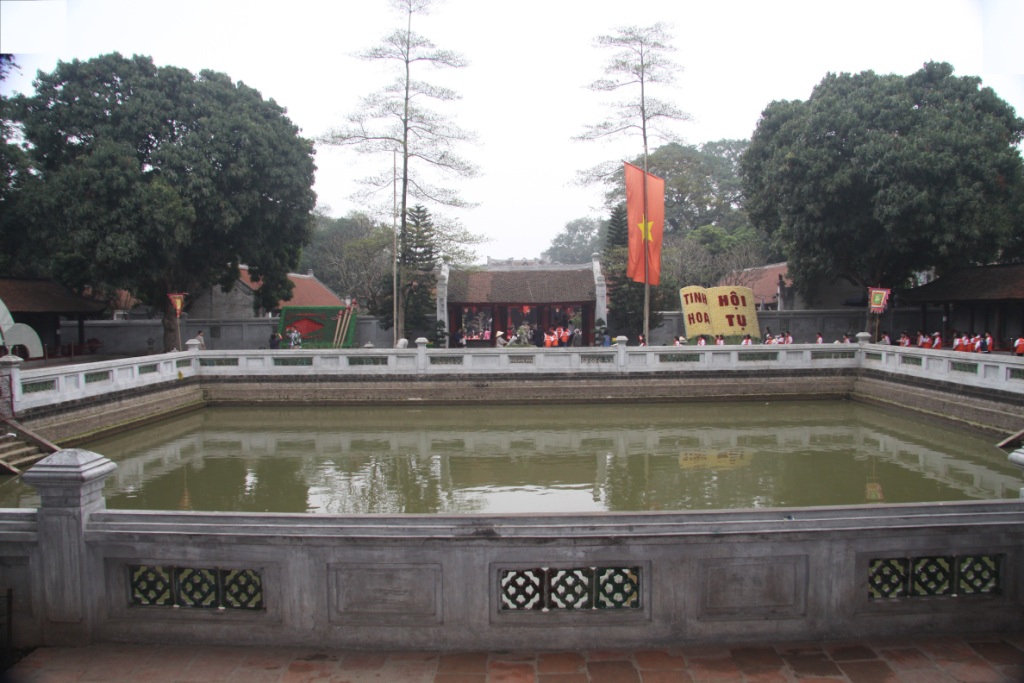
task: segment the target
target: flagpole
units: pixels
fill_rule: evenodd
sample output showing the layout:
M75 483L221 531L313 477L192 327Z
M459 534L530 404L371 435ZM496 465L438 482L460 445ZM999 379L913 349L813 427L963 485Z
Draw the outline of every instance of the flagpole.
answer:
M643 186L643 213L642 222L643 226L644 282L643 335L644 343L649 344L649 320L650 294L649 271L649 240L651 229L646 226L650 221L648 202L648 161L647 148L645 139Z

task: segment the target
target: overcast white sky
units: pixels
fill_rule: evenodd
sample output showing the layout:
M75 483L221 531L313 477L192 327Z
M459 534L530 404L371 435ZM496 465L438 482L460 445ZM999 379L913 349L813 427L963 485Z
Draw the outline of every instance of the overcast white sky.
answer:
M638 137L586 143L570 139L608 116L607 96L588 91L584 86L602 76L608 54L592 46L596 37L626 25L672 24L677 61L684 69L675 88L655 93L693 115L693 121L678 125L678 132L690 145L725 138L750 138L762 110L773 100L805 99L827 72L912 73L929 60L951 62L958 75L977 75L1024 116L1024 3L1019 0L649 0L640 3L621 0L445 0L412 27L440 47L462 53L471 63L466 69L423 71L418 78L457 89L463 99L438 109L478 136L479 142L460 151L483 171L479 179L443 181L479 207L457 212L430 206L435 213L447 213L491 240L478 249L479 258L536 258L568 221L585 216L605 216L600 189L574 186L575 173L603 161L631 158L643 151ZM315 137L356 109L360 98L392 80L379 66L353 57L402 24L386 0L173 0L0 0L0 51L16 54L23 71L4 84L4 91L30 92L37 70L51 71L58 60L85 59L114 51L151 56L157 64L222 71L280 103L307 137ZM365 207L353 203L354 179L390 166L391 158L376 159L338 148L318 148L316 190L320 204L337 217Z

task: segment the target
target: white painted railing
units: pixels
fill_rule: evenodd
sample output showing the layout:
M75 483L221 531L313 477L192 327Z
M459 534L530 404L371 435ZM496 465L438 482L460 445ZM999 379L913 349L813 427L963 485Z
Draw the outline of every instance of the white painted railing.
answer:
M625 346L542 349L531 347L496 349L397 349L225 350L175 353L21 371L13 370L15 413L43 406L97 397L146 386L172 383L192 377L402 376L406 375L449 376L491 374L514 375L586 374L631 375L742 371L790 371L858 369L1012 393L1024 393L1024 359L1002 354L982 354L865 344L801 344L780 346L633 347Z

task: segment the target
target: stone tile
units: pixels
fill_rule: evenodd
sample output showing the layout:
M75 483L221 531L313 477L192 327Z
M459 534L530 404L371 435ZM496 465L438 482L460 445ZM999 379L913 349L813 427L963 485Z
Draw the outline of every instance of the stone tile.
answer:
M899 672L900 679L900 683L960 683L952 676L947 672L937 669L916 669L906 670Z
M873 660L878 659L876 652L871 648L865 645L858 643L853 643L849 644L839 644L826 646L825 650L834 662L865 660Z
M642 683L694 683L693 679L686 671L669 669L652 669L648 670L641 670L640 673Z
M388 659L387 653L379 653L359 652L357 653L347 653L341 656L339 667L340 671L358 671L379 670L384 666Z
M433 683L488 683L486 673L471 674L449 673L437 673L433 679Z
M302 652L289 648L270 648L253 648L240 660L239 669L246 670L279 671L287 670L288 665Z
M560 652L556 653L542 653L537 655L537 670L539 674L560 673L570 673L581 672L585 671L586 661L580 654L569 652Z
M537 683L590 683L590 678L588 674L580 672L573 673L559 672L561 673L543 674L538 675L537 679Z
M633 651L612 650L589 650L584 653L587 661L632 661Z
M151 664L134 669L131 674L134 679L140 683L172 683L183 677L186 671L185 666L174 666L172 662L166 665L159 662ZM236 669L229 674L226 680L238 674L241 670ZM241 671L246 676L252 676L253 671ZM277 680L278 672L273 672L274 680Z
M745 673L751 673L764 670L778 669L787 666L773 647L737 647L730 650L731 658L738 668Z
M710 646L685 646L679 649L679 653L688 659L693 658L727 658L731 656L729 647L708 645Z
M783 656L790 654L810 654L823 653L824 649L822 643L811 641L799 641L780 644L775 646L776 651Z
M920 641L917 646L922 650L934 658L951 659L969 659L977 656L974 650L968 646L965 642L959 639L951 638L928 638Z
M936 661L940 668L948 673L961 683L1002 683L1004 679L1001 673L996 670L993 666L979 657L975 656L971 658L959 659L940 659Z
M792 670L799 676L805 677L810 676L840 676L841 672L835 663L822 652L808 652L789 654L782 652L782 657Z
M1014 665L1010 666L997 666L996 668L1000 670L1009 681L1019 682L1024 681L1024 665Z
M238 668L228 678L224 679L224 683L277 683L281 680L282 670L274 669L269 670L249 669L244 669Z
M587 668L591 683L642 683L638 672L631 662L621 661L588 661Z
M744 673L744 683L789 683L795 679L790 676L788 666L780 669L765 669L757 671ZM800 679L803 681L808 679Z
M1024 664L1024 651L1017 648L1002 640L996 641L968 641L968 646L970 647L988 662L999 665L1020 665Z
M490 653L490 661L528 661L532 662L536 661L537 653L526 651L499 651Z
M639 651L634 654L634 660L640 670L682 670L686 668L686 661L684 657L680 655L672 655L664 651Z
M915 647L898 647L900 648L885 649L879 648L878 653L881 658L889 663L892 668L899 671L911 669L935 669L934 661L928 656Z
M487 664L489 657L489 653L456 653L454 654L444 654L440 656L437 670L439 674L486 674Z
M861 661L854 661L838 662L839 669L844 673L851 683L900 683L899 675L890 668L887 663L879 660L863 660Z
M687 658L688 672L695 681L741 681L742 673L733 661L729 658Z
M77 683L81 672L74 669L51 670L45 669L30 669L21 662L19 664L11 668L7 673L13 683Z
M491 661L487 669L488 679L488 683L534 683L536 676L536 668L534 663L499 661Z

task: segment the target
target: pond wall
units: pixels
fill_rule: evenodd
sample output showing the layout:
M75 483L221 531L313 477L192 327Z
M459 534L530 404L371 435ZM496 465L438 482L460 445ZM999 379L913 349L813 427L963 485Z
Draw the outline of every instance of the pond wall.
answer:
M677 513L437 516L355 516L127 511L106 511L101 487L116 465L96 453L67 447L47 457L22 476L41 493L40 509L0 510L0 587L14 589L14 637L17 647L113 641L451 650L608 648L777 639L812 640L1021 630L1024 626L1024 501L1007 501ZM968 354L860 344L827 346L579 349L187 352L20 372L15 362L4 369L16 418L52 439L67 442L208 404L295 401L327 404L588 401L613 402L841 397L869 401L1001 433L1018 430L1024 421L1024 359L995 354Z
M1009 631L1024 629L1024 505L1021 501L721 512L557 515L404 516L261 515L103 510L102 481L116 466L96 453L68 448L51 455L24 476L42 495L39 510L0 510L0 583L16 591L14 636L18 645L69 645L103 641L444 650L621 648L688 643L876 638L910 632L927 634Z
M327 405L433 403L628 403L647 401L853 399L910 411L969 428L1007 435L1024 428L1024 359L1004 354L981 354L864 344L799 344L782 346L637 347L473 349L406 349L194 351L20 371L16 363L0 363L0 372L7 372L14 417L55 444L73 445L103 434L206 405L300 403Z

